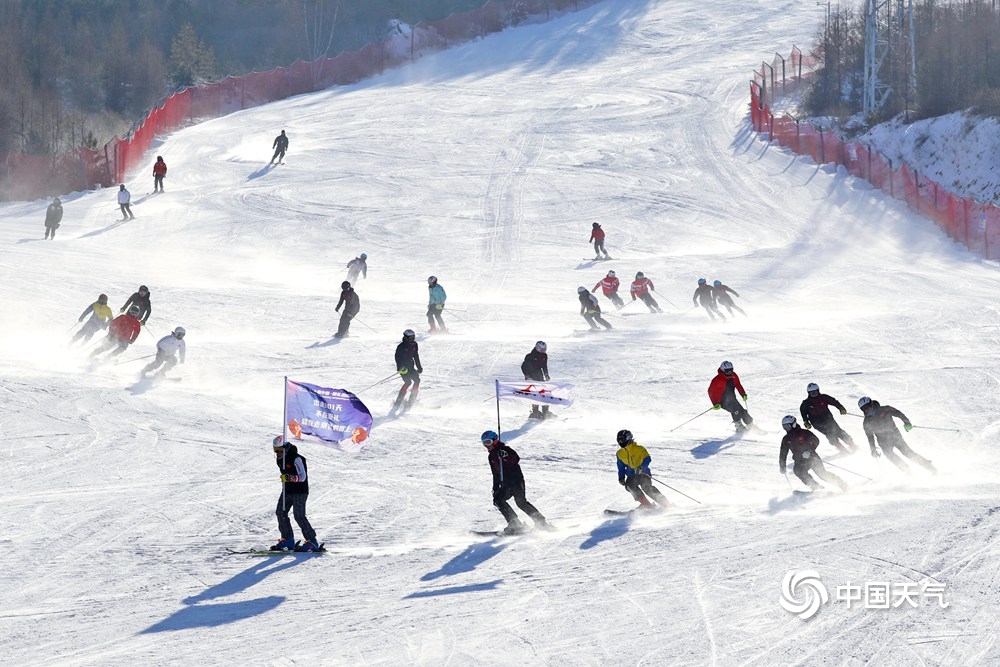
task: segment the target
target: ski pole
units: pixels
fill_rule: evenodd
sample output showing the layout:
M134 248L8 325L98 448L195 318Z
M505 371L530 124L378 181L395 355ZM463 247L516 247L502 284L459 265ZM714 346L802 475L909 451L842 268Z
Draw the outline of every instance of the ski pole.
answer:
M659 484L695 502L700 505L703 503L686 494L673 487L650 475L650 478L657 482Z
M375 333L379 333L377 331L356 317L354 317L351 319L358 322Z
M477 328L472 323L454 313L454 311L449 310L450 313L454 314L454 316L462 322L468 325L473 328Z
M673 307L678 308L677 306L666 297L654 289L652 291L656 294L660 296L665 301Z
M787 472L784 472L783 475L790 490L794 491L794 490L788 478Z
M713 406L698 414L675 427L667 431L671 432L692 421L705 414L715 408Z
M625 303L623 306L618 309L619 311L623 310L631 305L632 305L638 301L634 299Z
M860 477L868 481L873 481L872 478L866 476L849 469L843 467L827 461L823 461L824 465L830 466L850 473Z
M359 394L381 384L390 380L395 376L400 375L398 369L397 371L383 379L357 392L353 392L356 394Z
M129 360L117 362L113 365L119 365L127 363L131 363L135 361L149 358L157 356L155 353L137 358L134 358Z
M80 322L78 320L78 322L73 324L66 332L67 333L73 331Z
M960 429L955 429L935 427L922 426L916 425L912 425L913 428L929 430L935 430L940 431L960 433Z

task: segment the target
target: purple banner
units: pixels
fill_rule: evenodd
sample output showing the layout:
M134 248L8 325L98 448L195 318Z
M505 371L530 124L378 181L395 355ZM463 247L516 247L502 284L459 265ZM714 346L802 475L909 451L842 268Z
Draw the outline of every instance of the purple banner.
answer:
M309 437L345 452L358 452L366 445L373 421L369 410L354 394L343 389L326 388L306 383L286 380L285 410L289 435L299 440Z

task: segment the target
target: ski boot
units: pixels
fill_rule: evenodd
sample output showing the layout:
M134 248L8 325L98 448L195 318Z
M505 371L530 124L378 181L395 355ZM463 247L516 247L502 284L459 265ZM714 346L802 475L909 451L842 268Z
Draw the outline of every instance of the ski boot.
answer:
M514 517L502 531L504 535L516 535L521 534L527 531L527 527L518 519Z
M543 415L539 410L537 406L533 406L531 411L528 417L530 419L535 419L539 420L544 419Z
M270 547L270 551L287 551L296 550L297 544L289 540L281 538L278 543Z
M321 548L315 540L308 540L300 544L295 546L294 551L299 552L317 552L321 550Z

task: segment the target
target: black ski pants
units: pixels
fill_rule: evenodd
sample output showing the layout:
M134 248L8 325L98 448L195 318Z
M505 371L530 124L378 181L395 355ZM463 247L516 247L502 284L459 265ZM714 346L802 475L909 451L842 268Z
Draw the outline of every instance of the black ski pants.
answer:
M837 487L842 490L846 490L847 486L845 482L835 475L827 471L821 460L814 455L807 459L800 461L794 463L793 472L801 481L812 489L816 489L821 488L817 481L811 477L810 473L814 474L820 479L829 484Z
M348 335L351 321L355 317L356 313L349 313L345 310L341 315L337 332L334 337L342 338Z
M748 426L753 423L753 419L743 405L736 396L733 390L728 389L723 395L720 404L722 408L731 414L734 423L738 424L742 423Z
M493 502L508 522L510 523L517 519L517 515L507 501L513 498L517 507L530 517L536 522L544 522L545 518L526 498L526 486L522 482L515 484L503 484L493 489Z
M930 460L923 457L911 449L903 439L901 435L897 432L878 436L878 443L882 450L882 453L895 465L905 472L909 472L909 467L904 459L900 455L904 456L911 461L920 465L931 472L937 472Z
M591 329L598 329L597 324L600 324L609 330L613 328L607 321L602 318L599 312L593 313L589 312L585 312L583 316L589 324Z
M659 506L666 506L668 502L661 492L652 484L652 477L642 473L625 477L625 487L636 501L641 503L643 498L648 494Z
M287 503L284 491L279 496L276 508L276 514L281 537L288 542L294 542L294 533L288 515L290 510L296 522L300 529L305 540L315 542L316 534L306 516L306 505L308 494L287 494Z
M850 435L832 418L817 422L813 422L812 426L826 437L830 444L835 446L842 451L846 451L844 447L841 443L846 444L852 451L857 447Z

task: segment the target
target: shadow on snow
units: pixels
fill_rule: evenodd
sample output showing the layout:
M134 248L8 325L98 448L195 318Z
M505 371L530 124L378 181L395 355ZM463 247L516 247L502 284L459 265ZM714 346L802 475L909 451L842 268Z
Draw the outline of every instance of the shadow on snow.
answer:
M507 546L494 539L486 542L478 542L470 545L462 552L444 564L437 570L426 574L421 577L421 581L429 581L440 578L473 571L476 567L500 553Z
M602 542L620 537L628 531L631 521L631 516L623 516L607 520L593 530L588 538L580 545L580 549L590 549L598 545Z

